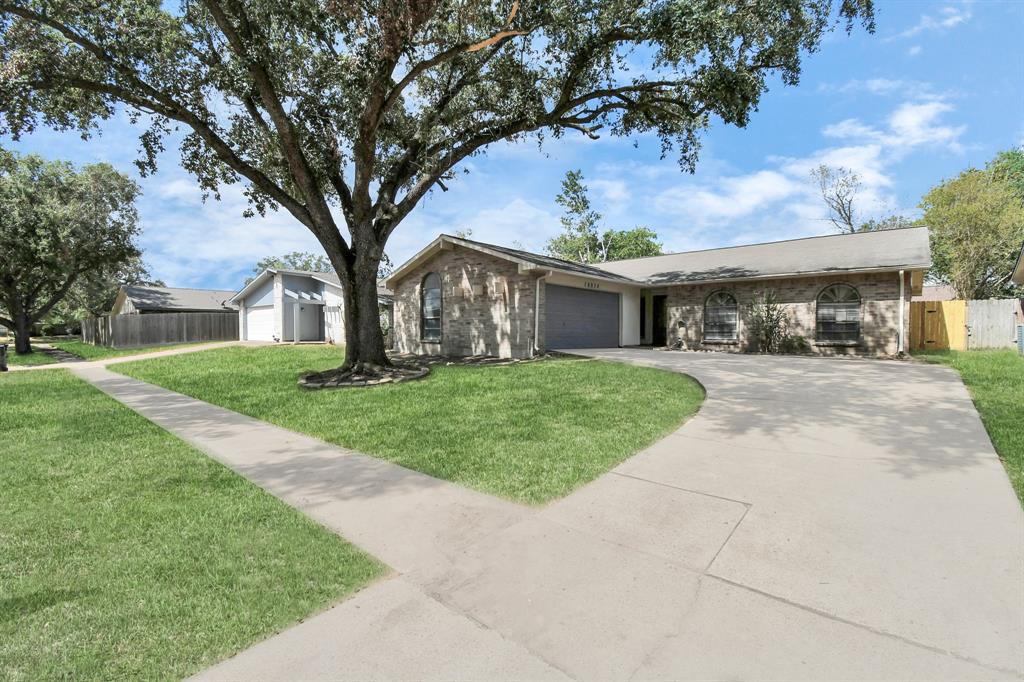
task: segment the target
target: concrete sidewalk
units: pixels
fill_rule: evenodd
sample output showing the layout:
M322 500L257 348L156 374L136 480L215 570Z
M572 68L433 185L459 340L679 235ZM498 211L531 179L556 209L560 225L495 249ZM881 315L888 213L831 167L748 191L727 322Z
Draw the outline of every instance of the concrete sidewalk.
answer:
M880 363L611 350L591 354L693 374L709 389L704 408L681 429L582 489L542 509L523 508L92 366L71 369L143 415L185 439L388 563L397 573L346 601L200 674L199 679L893 679L1018 679L1024 670L1024 517L959 378L942 368Z

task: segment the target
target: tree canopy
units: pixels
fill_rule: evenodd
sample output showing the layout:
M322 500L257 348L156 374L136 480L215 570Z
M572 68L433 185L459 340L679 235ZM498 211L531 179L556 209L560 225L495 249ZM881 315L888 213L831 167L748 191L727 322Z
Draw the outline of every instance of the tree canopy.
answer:
M1009 280L1024 239L1024 205L1012 185L993 171L989 170L968 169L955 178L944 182L932 189L922 200L923 222L930 227L933 266L929 272L930 278L953 286L958 297L966 300L1018 296L1024 293Z
M44 320L44 324L70 331L79 329L81 320L88 317L96 317L109 313L121 286L134 284L160 286L166 286L162 280L153 277L141 257L134 257L123 263L101 268L93 268L82 274L71 288L65 298L58 303Z
M330 273L335 272L328 258L323 254L308 252L293 251L282 256L270 256L260 259L252 269L252 275L247 278L245 284L249 283L259 274L268 269L285 269L312 272Z
M724 5L717 0L557 0L550 2L459 0L291 0L183 0L175 7L153 0L0 0L0 132L18 137L42 125L87 133L122 109L142 126L140 171L151 173L169 132L182 128L181 160L203 189L214 193L224 184L244 181L253 211L283 208L317 237L346 287L346 361L387 363L377 320L375 278L386 240L429 190L443 186L460 163L496 141L577 133L587 136L656 133L666 153L674 148L684 169L696 164L700 133L714 116L729 124L745 126L773 75L790 85L799 81L803 56L819 49L824 35L840 23L849 31L857 20L873 31L873 0L762 0Z
M29 337L31 326L43 318L64 298L85 273L112 273L141 255L134 242L139 230L134 203L139 191L135 183L108 164L91 164L76 170L70 163L47 161L36 155L23 156L0 150L0 314L0 323L15 330L17 353L30 352Z
M564 213L560 219L564 232L549 240L547 246L548 253L553 256L581 263L590 263L641 257L662 254L662 249L655 232L645 227L640 226L627 230L607 229L600 233L601 215L592 208L587 188L583 181L582 170L569 170L563 180L561 190L555 201L564 208Z

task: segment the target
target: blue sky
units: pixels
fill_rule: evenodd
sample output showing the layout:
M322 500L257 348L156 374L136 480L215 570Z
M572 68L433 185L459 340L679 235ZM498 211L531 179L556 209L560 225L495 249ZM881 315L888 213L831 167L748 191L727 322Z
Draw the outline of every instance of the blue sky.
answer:
M539 152L535 143L499 146L471 161L446 193L433 192L393 235L386 252L399 264L439 233L471 229L475 239L539 250L560 228L554 196L567 169L582 168L594 202L609 227L648 226L657 232L667 251L677 251L781 239L833 232L808 171L819 163L853 168L865 183L859 202L865 218L899 211L916 217L919 198L933 185L967 167L982 165L998 151L1024 142L1024 2L878 2L877 33L830 34L820 52L807 58L800 86L773 85L745 130L715 124L707 133L696 174L681 173L675 158L659 159L659 144L651 137L592 141L573 136L549 143ZM313 237L285 213L250 220L241 216L246 204L238 187L225 189L222 201L203 202L193 180L178 166L176 150L167 151L155 176L139 180L144 193L139 205L144 231L141 242L153 274L171 285L237 289L258 258L294 250L320 251ZM104 159L133 174L138 132L123 122L113 122L96 138L84 142L75 135L38 131L18 143L0 139L4 146L80 163Z

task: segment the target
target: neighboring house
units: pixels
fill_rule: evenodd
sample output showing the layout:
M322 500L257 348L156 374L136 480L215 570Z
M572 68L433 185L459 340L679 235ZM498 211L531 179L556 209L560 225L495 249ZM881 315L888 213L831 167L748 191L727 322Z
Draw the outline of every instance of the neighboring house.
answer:
M1013 271L1011 275L1011 281L1017 285L1024 286L1024 245L1022 245L1021 251L1018 257Z
M110 312L111 315L123 315L186 312L233 312L237 309L227 301L234 295L233 291L181 288L141 285L121 285Z
M751 347L749 308L755 294L772 289L788 312L791 333L805 336L813 352L821 354L854 353L892 356L905 350L911 295L920 292L930 259L927 227L816 237L586 265L443 234L386 278L386 285L395 292L395 349L402 352L451 355L488 355L523 358L547 350L682 343L687 348L740 351Z
M240 340L267 341L322 341L337 343L344 342L344 310L343 293L337 274L270 268L262 272L240 291L228 298L239 307ZM378 302L383 312L391 308L391 293L382 287L378 291Z
M951 285L927 285L922 287L921 293L913 296L911 301L948 301L957 300L956 290Z

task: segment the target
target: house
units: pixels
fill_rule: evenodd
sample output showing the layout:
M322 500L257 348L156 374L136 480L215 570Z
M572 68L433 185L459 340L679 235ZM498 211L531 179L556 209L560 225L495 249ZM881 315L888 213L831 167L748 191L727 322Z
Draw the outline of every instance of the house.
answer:
M957 300L956 290L951 285L938 284L940 285L927 285L923 286L920 295L916 294L912 297L912 301L948 301Z
M328 273L269 268L262 272L242 289L228 298L238 306L240 339L258 341L324 341L333 343L342 342L344 338L344 310L343 293L339 278L335 273ZM383 314L389 315L392 297L390 292L382 287L378 288L378 301Z
M1023 244L1017 259L1013 272L1011 274L1011 281L1020 286L1024 286L1024 246Z
M679 342L685 348L741 351L751 348L749 307L755 295L772 289L787 311L792 334L804 336L815 354L895 355L904 351L909 323L909 302L913 293L920 293L930 257L927 227L806 238L585 265L519 250L446 235L441 235L387 278L386 285L395 292L395 350L419 354L478 355L524 358L546 350L644 345L663 346Z
M235 292L229 291L138 285L121 285L111 309L110 315L125 315L186 312L218 312L225 313L234 312L236 308L228 302Z

